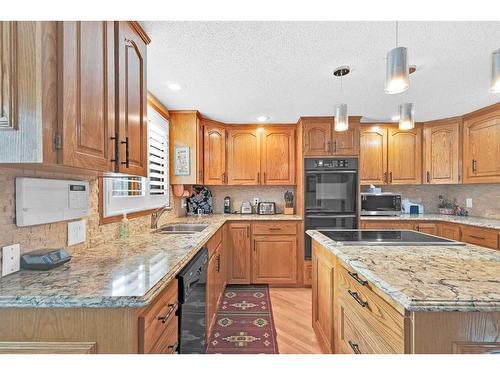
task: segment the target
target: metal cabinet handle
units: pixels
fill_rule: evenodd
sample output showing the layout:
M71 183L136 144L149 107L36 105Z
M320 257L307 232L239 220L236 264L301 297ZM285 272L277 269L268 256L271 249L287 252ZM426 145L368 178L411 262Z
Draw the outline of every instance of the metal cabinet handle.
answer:
M263 181L265 185L266 182L266 172L264 172L263 175Z
M272 228L267 228L271 231L279 231L282 229L278 227L270 227Z
M348 343L350 346L352 350L355 354L361 354L360 350L359 349L359 345L355 343L350 340L349 339Z
M222 174L221 181L222 179L222 183L223 183L227 182L225 180L225 175L226 175L224 171Z
M217 260L217 272L220 272L221 267L220 269L221 261L220 263L221 259L221 255L219 254L218 253Z
M172 345L170 345L166 348L171 349L169 354L173 354L177 352L178 344L178 342L176 342Z
M392 176L392 172L393 171L389 172L389 183L392 183L393 179Z
M474 160L473 158L472 163L472 171L475 172L477 171L477 160Z
M335 139L333 142L333 153L336 153L337 149L337 142Z
M427 176L427 183L430 183L430 173L428 170L426 174Z
M354 292L349 289L348 288L348 292L351 296L360 306L365 307L368 305L368 302L364 301L362 301L357 292Z
M125 165L126 168L129 168L129 137L126 137L125 140L120 142L121 144L125 144L126 149L125 153L126 157L125 162L121 162L122 165Z
M388 182L388 179L387 172L384 172L383 175L383 182L386 183Z
M163 324L165 324L168 320L172 313L176 311L178 306L178 304L177 302L173 304L168 304L169 309L166 315L164 316L159 316L157 319Z
M246 233L248 239L249 237L249 226L246 227Z
M261 184L260 183L260 172L257 172L257 183Z
M368 284L368 282L359 278L359 275L356 273L348 271L348 274L357 282L361 285L364 286Z
M114 141L114 159L109 160L117 165L119 160L119 146L118 137L118 133L115 133L114 136L109 138Z
M327 141L327 152L331 153L329 152L333 151L331 149L331 141L329 141L331 140Z
M485 238L480 236L473 235L469 235L469 237L481 240L485 240Z

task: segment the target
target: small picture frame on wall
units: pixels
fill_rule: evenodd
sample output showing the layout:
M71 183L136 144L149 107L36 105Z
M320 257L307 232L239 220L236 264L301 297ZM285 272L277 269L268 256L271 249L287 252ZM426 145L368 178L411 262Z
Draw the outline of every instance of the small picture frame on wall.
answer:
M174 146L174 176L190 176L190 148L187 146Z

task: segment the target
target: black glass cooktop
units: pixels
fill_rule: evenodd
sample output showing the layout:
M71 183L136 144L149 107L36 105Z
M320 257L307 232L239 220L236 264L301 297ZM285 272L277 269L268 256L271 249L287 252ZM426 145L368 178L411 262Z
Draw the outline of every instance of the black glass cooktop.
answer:
M337 242L341 242L345 245L410 245L414 246L421 245L464 245L463 243L415 231L407 230L359 230L334 229L330 230L319 230L319 232Z

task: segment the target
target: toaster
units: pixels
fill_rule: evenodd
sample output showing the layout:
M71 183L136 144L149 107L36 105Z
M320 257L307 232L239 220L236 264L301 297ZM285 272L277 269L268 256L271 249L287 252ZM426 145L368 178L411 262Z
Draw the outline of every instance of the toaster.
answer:
M260 215L271 215L276 213L276 207L274 202L259 202L258 204L257 213Z

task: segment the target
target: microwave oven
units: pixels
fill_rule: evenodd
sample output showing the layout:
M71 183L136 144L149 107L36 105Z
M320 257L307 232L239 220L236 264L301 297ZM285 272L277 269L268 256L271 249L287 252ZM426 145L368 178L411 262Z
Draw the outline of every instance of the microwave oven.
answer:
M361 193L361 216L400 216L402 207L401 204L401 195L394 193L385 192L381 193Z

